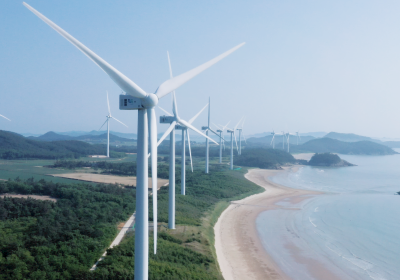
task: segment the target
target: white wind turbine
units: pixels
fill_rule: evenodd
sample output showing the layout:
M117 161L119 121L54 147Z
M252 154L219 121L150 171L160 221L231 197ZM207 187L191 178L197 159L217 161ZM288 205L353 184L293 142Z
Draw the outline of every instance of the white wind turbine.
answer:
M290 144L290 135L296 136L296 134L288 132L286 135L287 137L287 150L288 154L289 152L290 146L289 148Z
M205 130L207 136L208 136L208 132L210 131L219 137L221 136L213 130L210 126L210 97L209 99L208 116L208 125L202 127L202 130ZM209 140L210 139L206 138L206 155L205 170L206 175L209 171Z
M117 121L123 125L127 127L129 127L114 117L112 117L110 110L109 100L108 95L108 91L107 94L107 99L108 111L108 115L106 116L106 120L100 128L99 131L107 122L107 157L109 157L109 146L110 142L109 137L109 121L111 118Z
M222 147L223 145L225 150L225 140L223 136L222 135L223 131L226 129L230 122L230 120L225 126L221 126L219 125L213 124L217 129L218 134L219 132L220 141L219 145L220 145L219 159L219 163L222 163Z
M275 143L274 138L275 140L275 135L283 135L283 131L282 133L275 133L274 130L271 134L273 135L271 142L271 143L273 147L274 150L274 145Z
M170 134L170 144L169 167L169 201L168 224L169 229L175 229L175 129L178 124L182 129L182 152L181 175L181 194L185 196L185 170L186 172L185 163L185 131L187 138L189 147L189 151L192 173L193 171L193 166L191 152L189 131L187 131L188 126L184 124L178 115L178 110L176 102L175 90L172 93L172 101L173 115L168 112L159 106L157 107L165 112L168 116L160 116L160 123L169 123L170 125L168 129L158 141L157 146L159 146L166 137ZM208 104L200 110L195 116L188 121L189 124L192 124L193 122L209 104ZM170 76L172 79L172 70L170 61L168 52L168 57ZM198 130L194 130L202 135L207 138L207 136L202 133Z
M242 132L245 120L244 116L243 119L244 117L241 127L237 128L237 129L239 132L239 145L238 154L241 155L241 140ZM243 134L243 137L247 144L247 142L245 138Z
M244 45L243 43L233 48L211 60L187 72L163 82L154 93L147 93L131 80L61 28L30 6L24 2L23 5L75 46L101 68L127 95L120 95L120 109L127 110L138 110L137 151L137 175L136 198L136 217L135 240L135 271L134 276L136 280L143 280L148 279L148 204L148 137L150 138L151 162L152 175L153 205L153 210L154 224L157 225L157 128L155 110L158 100L179 87L211 66ZM157 228L155 225L154 230L154 253L156 253L157 237Z
M238 152L238 147L236 138L236 134L235 131L237 130L237 126L238 126L242 119L240 119L240 120L237 124L233 129L229 129L228 127L227 132L230 133L231 133L231 143L230 160L230 170L233 170L233 137L235 140L236 146Z

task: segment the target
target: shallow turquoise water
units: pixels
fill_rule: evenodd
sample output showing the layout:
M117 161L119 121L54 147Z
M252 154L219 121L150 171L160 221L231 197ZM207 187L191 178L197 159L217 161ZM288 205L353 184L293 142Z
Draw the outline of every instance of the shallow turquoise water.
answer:
M310 197L298 205L293 205L288 201L279 203L286 208L263 212L257 219L257 227L265 247L285 272L294 279L316 279L306 265L295 261L294 257L287 245L292 243L301 250L301 256L315 260L324 265L341 279L400 279L400 195L393 195L400 190L400 155L386 156L350 156L340 155L344 159L358 166L353 167L327 168L302 167L298 172L286 174L281 173L271 179L275 182L289 187L325 191L325 195Z

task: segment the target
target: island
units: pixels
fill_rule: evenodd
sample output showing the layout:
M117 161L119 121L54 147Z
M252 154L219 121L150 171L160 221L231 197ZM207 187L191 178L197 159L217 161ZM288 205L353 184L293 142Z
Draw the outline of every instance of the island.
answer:
M313 166L335 167L355 166L355 165L341 159L337 154L327 153L318 153L314 154L310 160L309 159L308 165Z

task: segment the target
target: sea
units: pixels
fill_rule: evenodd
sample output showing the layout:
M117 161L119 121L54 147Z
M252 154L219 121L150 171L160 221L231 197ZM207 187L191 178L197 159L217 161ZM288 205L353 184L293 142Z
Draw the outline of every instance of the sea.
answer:
M303 166L296 172L283 172L269 179L274 182L292 188L321 191L323 195L308 195L300 202L285 200L277 203L283 207L261 213L256 220L257 229L264 247L284 272L292 279L329 279L316 272L312 263L322 266L340 279L372 279L376 280L393 279L400 279L400 195L395 194L400 191L400 154L384 156L370 156L340 155L341 158L358 166L336 168ZM399 153L400 149L394 149Z

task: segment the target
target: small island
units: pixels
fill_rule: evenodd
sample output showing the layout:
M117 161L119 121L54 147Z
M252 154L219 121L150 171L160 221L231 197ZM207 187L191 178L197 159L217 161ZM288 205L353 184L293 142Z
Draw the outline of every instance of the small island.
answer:
M313 166L335 167L355 166L355 165L341 159L337 154L327 153L318 153L314 154L310 160L309 159L308 165Z

